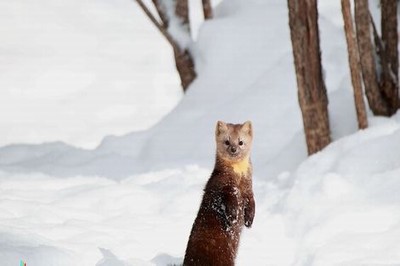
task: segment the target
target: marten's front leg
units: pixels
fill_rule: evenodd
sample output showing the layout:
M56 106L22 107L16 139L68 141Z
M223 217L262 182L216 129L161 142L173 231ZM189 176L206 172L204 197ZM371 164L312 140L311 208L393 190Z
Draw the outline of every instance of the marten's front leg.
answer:
M251 227L252 224L254 219L255 213L255 203L253 193L252 193L246 197L245 198L245 205L244 214L245 226L247 227Z
M240 192L238 188L231 186L225 186L222 190L222 203L225 208L225 215L229 226L237 222L239 213L239 207L240 209L238 197Z
M229 186L225 186L222 188L217 193L216 190L213 194L213 201L212 208L216 211L222 222L225 230L237 221L239 212L239 207L238 193L240 193L236 187Z

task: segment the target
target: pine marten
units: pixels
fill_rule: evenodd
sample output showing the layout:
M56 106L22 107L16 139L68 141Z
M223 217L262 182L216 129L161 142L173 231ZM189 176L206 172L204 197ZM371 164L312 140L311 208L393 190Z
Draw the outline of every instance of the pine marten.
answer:
M251 122L248 121L243 124L228 124L218 120L215 133L216 139L216 160L214 169L204 189L204 195L196 218L193 225L187 246L183 266L193 265L204 266L227 266L234 265L239 243L240 236L243 226L251 227L255 213L255 203L252 188L252 167L250 159L250 153L252 144L253 134Z

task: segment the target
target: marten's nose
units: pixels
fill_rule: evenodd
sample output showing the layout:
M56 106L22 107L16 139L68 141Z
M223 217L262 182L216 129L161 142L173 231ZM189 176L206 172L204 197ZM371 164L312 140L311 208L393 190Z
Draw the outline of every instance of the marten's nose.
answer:
M231 147L231 151L232 153L236 153L237 149L236 147Z

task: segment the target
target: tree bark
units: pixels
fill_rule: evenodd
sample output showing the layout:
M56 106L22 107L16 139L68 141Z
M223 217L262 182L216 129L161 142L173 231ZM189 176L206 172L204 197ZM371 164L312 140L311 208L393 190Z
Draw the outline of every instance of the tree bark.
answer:
M182 87L185 93L188 87L196 77L196 75L193 58L189 50L186 48L184 49L175 49L174 52L176 67L179 73ZM190 37L190 28L189 9L188 0L176 0L175 13L177 17L181 19L181 25L185 30Z
M326 89L322 76L318 24L317 0L288 0L289 14L289 22L297 82L299 103L302 112L304 129L306 138L308 153L312 154L319 151L330 143L330 133L328 113L328 101Z
M187 49L183 51L179 49L180 50L174 50L174 54L176 66L178 72L180 77L182 87L184 92L186 92L189 86L193 81L196 77L194 62L190 53Z
M160 32L167 40L170 44L172 47L177 46L177 44L175 40L172 37L167 30L167 29L165 26L165 24L161 24L153 15L149 9L147 7L142 1L143 0L136 0L136 1L142 9L147 16L157 28Z
M359 60L359 56L357 46L357 42L355 36L349 0L341 0L342 10L346 40L348 49L349 63L351 75L351 79L353 87L356 111L359 129L364 129L368 127L368 123L367 118L365 105L364 101L363 96L362 84L360 74L361 72Z
M205 20L210 19L213 17L213 13L212 9L211 0L202 0L203 11L204 17Z
M371 40L370 25L370 19L368 5L368 0L355 0L355 19L357 40L358 44L361 67L365 90L369 106L374 114L388 116L389 114L389 109L379 88L377 80L376 67L374 59L373 48Z
M381 63L384 56L387 65L382 70L380 81L380 86L388 102L390 114L394 114L399 107L398 84L398 70L399 66L398 45L397 16L397 0L381 0L381 27L383 47L383 51L381 57Z

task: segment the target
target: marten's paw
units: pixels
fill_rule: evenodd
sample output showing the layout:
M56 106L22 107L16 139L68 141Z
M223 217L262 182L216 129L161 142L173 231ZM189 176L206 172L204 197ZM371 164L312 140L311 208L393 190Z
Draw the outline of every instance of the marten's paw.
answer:
M249 219L246 219L245 217L245 226L249 228L252 226L253 220Z
M225 207L225 219L228 226L232 226L233 224L237 223L238 219L239 210L238 209L236 206L229 206L229 205Z
M236 187L229 186L225 186L222 190L214 194L213 198L212 209L214 209L222 221L224 229L226 229L231 226L238 222L239 214L239 207L238 194L240 193Z
M239 214L239 201L238 197L240 193L238 189L236 187L230 186L225 186L222 190L222 204L224 207L225 219L227 223L228 226L231 226L237 223Z
M251 227L254 219L255 213L255 204L254 199L253 197L246 199L246 205L244 211L244 216L245 226L249 228Z

